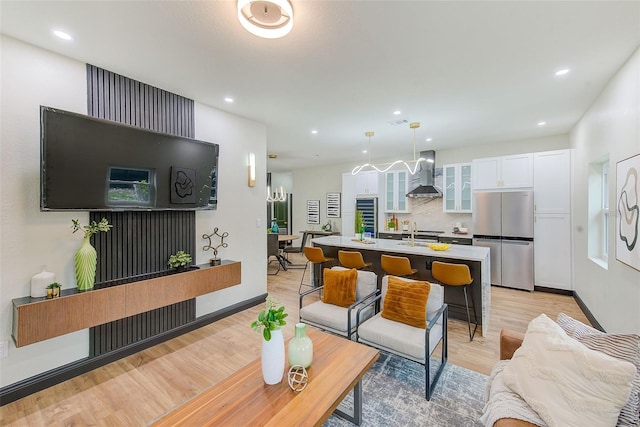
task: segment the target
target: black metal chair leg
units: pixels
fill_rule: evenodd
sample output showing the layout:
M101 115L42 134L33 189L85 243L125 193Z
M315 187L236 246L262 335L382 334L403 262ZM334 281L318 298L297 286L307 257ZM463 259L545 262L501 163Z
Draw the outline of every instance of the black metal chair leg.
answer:
M464 291L466 311L467 313L468 327L470 339L470 341L473 341L478 324L475 303L472 293L471 297L473 305L474 313L475 326L472 333L472 330L471 332L470 320L470 316L468 300L467 293L467 287L466 285L463 289Z

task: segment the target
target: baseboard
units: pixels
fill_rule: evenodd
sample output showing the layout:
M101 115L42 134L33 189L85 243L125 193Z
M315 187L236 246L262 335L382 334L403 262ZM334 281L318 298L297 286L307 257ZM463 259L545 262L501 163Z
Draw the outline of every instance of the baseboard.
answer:
M194 321L188 324L119 349L96 357L82 359L4 387L0 389L0 406L2 406L80 375L153 346L204 326L234 314L263 303L268 294L263 294L253 298L237 303L218 311L199 317Z
M574 299L593 327L603 332L606 332L602 325L596 320L595 316L591 313L589 309L584 302L579 296L577 292L574 291L573 294Z
M534 291L556 294L569 296L573 296L574 295L574 291L570 290L559 289L540 286L534 286Z

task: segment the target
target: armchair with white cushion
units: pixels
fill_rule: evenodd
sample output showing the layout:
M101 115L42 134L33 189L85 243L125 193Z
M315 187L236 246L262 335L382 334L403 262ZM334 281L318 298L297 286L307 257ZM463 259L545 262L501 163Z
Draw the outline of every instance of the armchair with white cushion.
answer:
M348 269L336 266L330 269L324 269L323 286L314 288L301 294L299 300L299 312L300 322L305 323L326 331L352 339L358 315L361 321L372 316L375 312L375 306L369 306L363 310L357 310L366 303L373 300L377 293L377 275L373 272ZM342 288L343 283L351 287L351 295L347 295L345 300L337 302L334 296L337 288ZM304 305L307 300L315 293L320 296L320 300Z
M429 283L393 276L385 276L382 280L381 292L369 305L373 305L380 301L380 312L368 319L360 320L357 326L356 341L419 363L425 366L425 398L429 400L448 359L447 336L448 306L444 302L444 289L441 285ZM430 377L430 357L440 342L442 342L440 365L431 381ZM359 308L365 311L369 306ZM427 293L426 302L424 297Z

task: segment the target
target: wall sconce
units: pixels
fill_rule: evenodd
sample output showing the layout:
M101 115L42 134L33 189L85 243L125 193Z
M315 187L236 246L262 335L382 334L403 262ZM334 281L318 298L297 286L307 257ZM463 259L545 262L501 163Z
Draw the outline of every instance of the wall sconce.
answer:
M248 186L251 187L255 187L256 183L255 157L255 153L251 152L249 154L248 176Z

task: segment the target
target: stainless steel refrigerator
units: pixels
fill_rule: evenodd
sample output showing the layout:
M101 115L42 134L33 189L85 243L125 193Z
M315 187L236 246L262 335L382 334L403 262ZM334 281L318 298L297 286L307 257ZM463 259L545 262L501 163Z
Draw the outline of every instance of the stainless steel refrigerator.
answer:
M474 193L472 220L473 228L473 245L490 247L491 276L492 284L502 286L533 291L534 287L534 266L533 215L534 207L532 191L518 191L514 192L480 192Z

